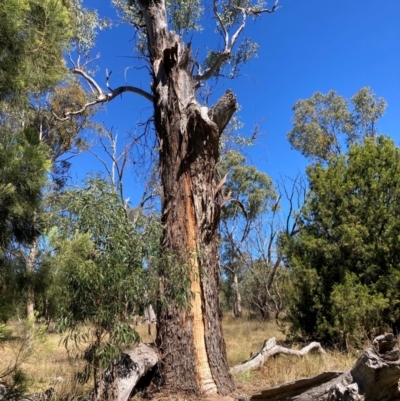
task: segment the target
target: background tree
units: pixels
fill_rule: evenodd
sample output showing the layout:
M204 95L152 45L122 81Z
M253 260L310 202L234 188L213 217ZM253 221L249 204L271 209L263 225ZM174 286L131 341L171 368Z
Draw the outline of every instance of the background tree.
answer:
M227 153L218 166L218 174L221 179L228 179L221 191L221 203L225 204L221 216L221 267L229 282L232 287L233 301L233 312L235 317L240 317L242 313L241 296L239 286L239 281L246 274L247 266L246 259L253 256L247 254L245 250L246 240L261 215L267 213L276 201L276 195L271 178L266 174L259 171L256 167L247 165L245 157L235 150Z
M16 310L12 305L17 306L21 300L20 294L17 290L18 286L18 271L24 270L25 259L20 247L29 246L37 235L35 223L35 211L41 202L42 194L42 189L47 179L46 175L50 167L49 156L47 148L39 142L30 128L16 132L11 133L6 129L1 129L0 142L0 262L1 297L0 318L4 323Z
M377 133L376 123L384 113L387 105L383 98L377 98L369 87L364 87L352 97L350 103L343 97L339 95L333 90L326 94L316 92L311 98L299 101L293 106L294 116L293 129L287 135L289 141L293 147L298 150L306 157L314 161L327 161L331 158L344 153L352 143L361 143L364 137L375 137Z
M0 98L14 98L20 96L26 97L28 93L43 91L59 81L65 72L65 63L63 59L63 53L67 48L73 31L72 27L70 9L71 3L67 0L63 1L51 0L42 1L34 0L0 0L0 18L1 22L0 33Z
M32 202L31 232L35 234L29 240L19 244L18 252L13 255L13 269L19 280L8 277L5 288L19 288L19 301L25 301L27 317L33 318L35 301L39 294L45 294L50 285L44 273L49 270L46 253L40 249L42 235L44 235L47 217L45 212L49 205L44 203L45 189L48 195L61 189L65 182L69 163L65 156L77 143L77 133L86 127L90 113L86 112L65 123L60 123L51 112L52 109L56 111L80 107L86 100L85 95L76 80L54 87L65 76L67 71L63 55L71 40L79 36L75 24L76 18L70 1L47 0L43 2L33 0L20 1L10 0L3 0L0 13L2 24L0 31L1 52L0 63L0 106L1 130L7 133L7 139L15 137L14 141L18 141L22 133L29 129L30 141L41 143L43 148L48 148L49 169L52 185L50 192L43 181L40 196L41 202ZM48 312L48 298L44 300Z
M48 310L53 308L49 304L49 299L45 294L50 290L51 282L51 266L47 263L48 255L43 246L47 243L43 240L50 219L50 208L55 196L62 190L66 182L70 165L69 159L83 148L84 142L78 135L83 129L94 128L90 121L91 111L86 112L66 122L59 122L50 111L66 107L77 107L85 101L85 95L78 83L73 81L56 87L50 91L30 94L30 99L14 99L12 106L6 101L0 102L1 129L6 135L6 141L13 141L18 142L22 132L29 133L29 140L34 142L39 148L47 150L47 166L48 180L42 181L40 200L31 204L36 206L31 211L31 232L35 233L28 242L19 244L18 256L13 262L18 262L15 269L18 274L19 280L10 280L19 283L19 301L26 302L26 314L29 319L34 317L35 302L49 318ZM13 181L18 174L14 176L6 176L11 180L10 185L15 185ZM29 174L34 174L33 170L29 169ZM32 168L36 165L32 161ZM41 300L43 305L37 304ZM13 150L10 146L8 151ZM16 147L14 151L19 152Z
M286 240L296 235L299 231L298 221L299 217L299 211L303 204L306 190L302 176L298 175L294 180L283 176L276 186L277 195L273 204L262 214L258 216L249 235L244 244L245 253L246 273L243 280L244 299L248 308L263 320L275 319L280 325L279 315L286 310L286 303L288 288L288 271L284 267L284 245Z
M309 190L300 218L300 234L288 241L286 248L287 261L293 277L293 292L288 316L294 330L306 336L350 344L372 334L380 328L390 327L396 332L399 328L400 317L397 303L391 301L398 298L400 270L397 238L400 230L398 205L400 172L400 152L391 139L381 136L365 138L362 144L353 144L347 154L330 159L328 167L318 164L308 168Z

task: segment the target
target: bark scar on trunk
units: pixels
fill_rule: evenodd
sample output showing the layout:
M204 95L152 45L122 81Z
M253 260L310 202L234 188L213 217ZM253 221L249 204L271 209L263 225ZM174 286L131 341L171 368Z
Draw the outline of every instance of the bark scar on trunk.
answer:
M178 43L175 43L175 45L169 48L164 49L163 54L163 60L164 68L166 75L170 75L169 74L172 69L176 64L178 60Z
M201 286L201 273L198 258L196 227L196 215L194 209L191 178L189 174L186 174L185 178L186 206L186 214L188 221L188 232L189 244L191 253L190 257L191 271L192 276L191 281L191 291L193 295L191 312L193 317L194 345L197 363L196 364L199 384L205 394L210 393L217 393L217 388L212 376L209 364L205 341L205 330L203 316L203 310L202 306L204 302L203 298L203 294Z

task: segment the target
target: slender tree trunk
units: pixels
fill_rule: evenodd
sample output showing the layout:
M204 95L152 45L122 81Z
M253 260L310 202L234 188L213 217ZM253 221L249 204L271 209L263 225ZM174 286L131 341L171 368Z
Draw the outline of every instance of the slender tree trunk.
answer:
M26 265L29 279L29 282L27 290L27 302L26 307L27 319L33 319L34 315L34 306L35 308L34 300L34 296L33 279L38 247L39 241L39 236L35 236L30 248L28 257Z
M238 280L238 276L236 272L234 272L233 275L233 280L234 300L234 310L233 308L234 316L237 318L241 317L242 315L241 296L239 288Z
M161 374L165 386L189 392L229 394L235 389L229 369L221 323L222 315L219 300L219 270L217 248L218 239L216 233L220 215L220 208L216 200L214 176L219 153L219 139L223 129L236 109L236 98L229 91L210 110L198 104L195 94L196 83L191 76L192 61L190 46L185 46L180 36L167 30L164 1L160 0L156 3L141 2L143 15L146 22L153 73L155 124L160 147L160 172L162 184L162 222L164 229L162 241L163 258L173 262L160 275L160 294L163 301L158 309L158 323L157 344L162 357ZM176 299L176 287L184 280L182 268L187 265L187 273L193 297L189 301L189 307L182 307Z

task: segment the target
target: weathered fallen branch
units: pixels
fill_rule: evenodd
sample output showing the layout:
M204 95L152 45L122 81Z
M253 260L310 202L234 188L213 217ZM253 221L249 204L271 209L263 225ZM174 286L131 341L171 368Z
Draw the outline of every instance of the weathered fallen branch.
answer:
M396 346L396 340L391 333L376 337L371 347L364 351L351 370L343 373L337 372L325 372L320 375L307 379L303 379L266 390L246 399L254 401L258 400L281 401L308 401L312 400L325 401L393 401L400 399L399 383L400 375L400 351Z
M313 349L317 349L322 355L326 353L318 342L313 342L308 345L300 350L291 349L277 345L275 337L265 341L258 353L254 355L251 359L233 367L230 370L232 374L235 374L248 371L249 370L257 369L263 365L268 358L279 354L292 355L303 356Z
M138 347L131 351L122 354L122 358L114 367L115 380L113 380L113 373L109 367L105 372L101 382L97 383L97 399L103 401L109 401L113 400L122 401L127 401L139 380L155 366L159 362L159 357L155 349L148 345L141 343ZM52 388L40 393L21 394L6 386L0 384L0 400L15 401L49 401L53 399L54 389ZM93 389L89 395L88 400L92 401L96 401L96 395Z
M107 369L102 378L102 382L97 384L98 391L97 398L103 401L111 400L114 399L118 401L127 401L130 395L141 377L142 377L152 369L159 362L159 357L155 349L145 344L141 344L133 350L123 354L121 359L114 368L115 380L113 380L113 375L110 368ZM95 401L95 392L93 389L88 399Z

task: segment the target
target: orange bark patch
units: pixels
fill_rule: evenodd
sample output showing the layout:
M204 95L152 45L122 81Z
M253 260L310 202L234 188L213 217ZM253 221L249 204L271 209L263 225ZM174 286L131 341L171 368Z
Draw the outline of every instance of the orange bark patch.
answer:
M208 394L212 394L217 393L217 388L212 376L208 359L205 342L205 330L203 317L202 300L202 291L200 283L200 268L198 258L196 254L197 250L197 231L194 206L191 188L192 184L189 174L186 174L184 181L185 185L186 203L187 228L188 232L188 242L190 254L191 276L191 291L194 295L192 302L192 306L191 310L193 318L194 346L199 386L203 393Z

